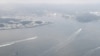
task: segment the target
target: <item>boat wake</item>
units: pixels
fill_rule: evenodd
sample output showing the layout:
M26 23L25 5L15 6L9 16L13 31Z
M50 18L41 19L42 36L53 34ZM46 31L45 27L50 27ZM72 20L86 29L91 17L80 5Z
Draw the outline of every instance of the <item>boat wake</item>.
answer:
M44 55L53 51L53 52L57 52L64 47L72 42L73 42L76 37L82 30L82 28L81 28L76 31L64 41L63 41L58 44L54 46L48 50L44 52L40 55L38 56L44 56Z
M33 38L22 39L24 40L19 40L11 42L9 42L5 44L1 44L0 47L10 46L11 45L22 42L32 40L38 38L36 37L31 37Z
M100 47L99 47L92 49L85 54L84 56L90 56L96 51L100 49Z

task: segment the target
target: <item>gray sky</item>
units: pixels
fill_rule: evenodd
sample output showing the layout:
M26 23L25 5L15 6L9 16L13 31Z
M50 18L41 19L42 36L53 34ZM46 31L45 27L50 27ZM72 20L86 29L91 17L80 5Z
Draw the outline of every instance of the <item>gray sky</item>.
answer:
M54 4L87 4L96 3L100 3L100 0L0 0L0 4L15 3L41 3Z

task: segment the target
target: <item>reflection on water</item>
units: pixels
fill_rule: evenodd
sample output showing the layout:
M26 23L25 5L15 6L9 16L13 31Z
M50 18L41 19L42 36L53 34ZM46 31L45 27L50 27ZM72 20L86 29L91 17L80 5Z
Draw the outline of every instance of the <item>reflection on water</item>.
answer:
M18 40L23 39L29 38L34 36L38 36L38 38L34 40L30 41L27 41L22 43L14 44L14 45L1 48L0 49L0 55L3 56L85 56L89 51L93 50L98 47L100 46L99 41L100 43L100 37L99 39L100 34L98 33L100 33L99 28L100 30L99 22L100 24L99 20L98 22L94 22L82 23L79 22L74 19L67 19L59 17L53 17L55 18L50 17L52 18L45 17L45 18L38 19L40 20L49 21L54 23L52 24L47 25L34 28L22 29L6 30L1 30L0 33L0 42L1 44L4 43ZM62 42L63 41L65 41L66 43L64 43L64 47L60 49L60 50L56 52L54 51L55 49L50 51L50 52L43 54L45 55L40 55L42 54L51 48ZM82 29L82 31L76 36L74 36L78 38L74 38L74 39L70 44L66 45L67 44L67 40L76 30L80 29L81 27Z

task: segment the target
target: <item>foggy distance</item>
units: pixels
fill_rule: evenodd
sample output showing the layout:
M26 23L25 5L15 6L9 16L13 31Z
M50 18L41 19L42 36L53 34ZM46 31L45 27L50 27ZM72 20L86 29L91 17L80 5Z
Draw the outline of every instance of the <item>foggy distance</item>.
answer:
M99 27L100 21L100 9L99 4L100 6L100 1L98 0L76 0L40 0L42 1L38 0L8 0L10 1L4 0L0 0L0 56L100 56L99 52L100 52L100 30L100 25Z

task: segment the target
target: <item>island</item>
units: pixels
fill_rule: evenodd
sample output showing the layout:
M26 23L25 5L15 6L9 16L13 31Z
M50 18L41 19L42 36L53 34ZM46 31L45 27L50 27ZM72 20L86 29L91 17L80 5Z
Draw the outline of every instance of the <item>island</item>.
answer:
M44 25L50 24L52 22L48 22L40 20L28 20L20 19L6 18L0 18L0 30L5 30L14 29L18 29L27 28L31 28Z

